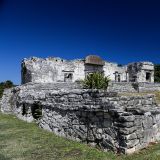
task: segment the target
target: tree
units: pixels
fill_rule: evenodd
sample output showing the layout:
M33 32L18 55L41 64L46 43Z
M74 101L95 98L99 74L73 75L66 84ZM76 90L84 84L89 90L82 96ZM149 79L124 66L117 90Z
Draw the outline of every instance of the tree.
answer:
M10 88L14 86L13 82L9 80L7 80L4 84L5 89L6 88Z
M91 89L107 89L108 87L109 82L110 80L109 78L104 76L104 74L99 72L94 72L96 73L89 74L82 82L84 88Z
M0 85L0 99L2 97L4 90L5 89L10 88L15 86L12 81L8 80L4 82L1 82Z
M155 70L154 78L155 82L160 82L160 64L156 64L154 68Z

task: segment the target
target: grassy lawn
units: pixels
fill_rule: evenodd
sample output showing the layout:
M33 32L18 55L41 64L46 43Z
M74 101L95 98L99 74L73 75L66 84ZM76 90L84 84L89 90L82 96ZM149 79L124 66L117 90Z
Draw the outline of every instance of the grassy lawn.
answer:
M160 144L153 145L148 148L143 150L138 153L129 156L121 155L116 155L111 152L105 153L94 148L92 148L84 144L79 143L64 139L56 136L52 133L50 133L39 128L33 123L30 124L17 119L16 117L9 115L4 115L0 113L0 160L134 160L160 160Z

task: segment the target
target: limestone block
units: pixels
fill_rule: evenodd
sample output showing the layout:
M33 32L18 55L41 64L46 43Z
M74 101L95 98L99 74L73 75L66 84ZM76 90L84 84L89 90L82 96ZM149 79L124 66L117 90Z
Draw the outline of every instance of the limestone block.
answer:
M121 123L114 123L115 125L120 127L123 128L130 128L134 126L134 122L125 122Z
M136 131L136 127L134 126L135 127L127 128L120 128L119 131L121 134L127 135L132 133Z
M123 142L122 145L123 147L128 148L132 148L139 144L139 139L135 139L131 140L127 142Z
M135 120L135 116L133 115L129 116L120 116L119 119L120 122L133 122Z

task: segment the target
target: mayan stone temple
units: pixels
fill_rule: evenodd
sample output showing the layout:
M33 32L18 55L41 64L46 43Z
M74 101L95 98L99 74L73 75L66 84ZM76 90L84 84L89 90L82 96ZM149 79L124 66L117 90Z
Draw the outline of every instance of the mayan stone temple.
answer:
M136 93L148 93L156 91L160 91L160 83L154 83L154 64L150 62L136 62L123 66L105 61L98 56L90 55L83 59L77 60L66 60L59 58L47 58L45 59L33 57L22 61L22 85L10 89L6 89L0 102L0 108L3 113L16 115L20 119L30 122L36 121L39 127L52 132L57 135L73 140L86 143L98 147L104 151L113 151L116 153L120 153L129 154L144 148L148 146L152 142L160 141L160 107L156 102L154 94L149 94L139 95ZM84 89L80 81L85 79L86 76L95 72L99 72L110 78L110 82L107 90L95 89Z
M91 56L88 56L84 59L76 60L72 60L68 61L60 58L46 58L48 59L35 58L25 59L22 63L22 83L34 82L37 83L43 83L64 82L74 82L83 79L89 74L95 72L100 72L104 73L105 76L109 76L109 77L112 81L119 82L154 82L154 64L150 62L145 62L131 63L125 66L119 66L119 65L115 63L111 63L103 60L99 57L98 56L90 55Z

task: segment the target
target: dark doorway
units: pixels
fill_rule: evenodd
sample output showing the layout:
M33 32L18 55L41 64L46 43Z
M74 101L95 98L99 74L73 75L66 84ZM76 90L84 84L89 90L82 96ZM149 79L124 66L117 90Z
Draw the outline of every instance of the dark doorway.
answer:
M137 76L133 76L132 80L130 81L134 82L137 82Z
M22 107L22 114L23 116L27 115L27 109L25 104L23 104Z
M151 73L150 72L146 72L146 80L147 82L151 82Z
M122 81L121 80L121 78L119 74L118 76L118 82Z
M118 72L117 71L114 73L115 77L115 82L119 81L118 80Z
M115 74L115 82L121 82L121 76L120 75L117 71L113 74Z
M37 104L34 104L31 108L33 118L37 120L41 118L42 116L42 106Z
M73 76L73 74L71 73L65 73L64 76L64 82L72 82Z

